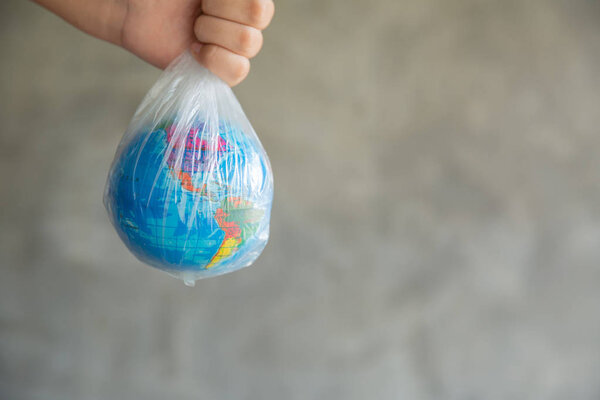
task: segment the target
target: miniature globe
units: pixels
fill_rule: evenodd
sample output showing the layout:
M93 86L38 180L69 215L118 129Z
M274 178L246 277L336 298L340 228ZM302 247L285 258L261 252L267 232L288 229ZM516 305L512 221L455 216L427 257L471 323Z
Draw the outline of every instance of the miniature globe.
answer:
M272 175L266 154L255 136L246 135L240 128L221 122L212 134L209 125L201 121L183 129L174 122L167 122L160 127L133 134L131 140L122 145L110 171L105 194L105 204L117 232L129 249L141 260L183 279L190 284L198 278L226 273L250 265L260 254L267 242L272 195Z

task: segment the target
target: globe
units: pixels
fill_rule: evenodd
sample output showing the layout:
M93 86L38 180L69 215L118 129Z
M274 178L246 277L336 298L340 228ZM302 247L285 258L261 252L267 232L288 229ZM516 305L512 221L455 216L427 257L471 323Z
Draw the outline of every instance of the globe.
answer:
M123 242L140 260L183 279L189 285L197 279L230 272L249 265L257 258L267 243L272 196L272 174L267 156L255 135L248 135L235 125L221 121L216 125L201 121L189 124L167 121L160 126L134 133L121 145L110 171L105 192L105 204L112 222Z

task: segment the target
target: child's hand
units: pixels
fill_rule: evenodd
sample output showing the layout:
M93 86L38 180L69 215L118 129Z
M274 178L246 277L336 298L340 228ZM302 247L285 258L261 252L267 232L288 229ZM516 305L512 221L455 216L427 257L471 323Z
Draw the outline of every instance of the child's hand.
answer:
M237 85L247 76L250 66L249 59L258 53L262 45L262 35L261 30L267 27L273 17L274 5L272 0L128 0L128 7L123 21L121 33L121 45L145 60L161 68L165 67L186 48L191 48L197 59L205 66L231 86Z
M262 44L262 30L269 24L273 16L274 10L273 0L71 0L34 0L79 28L97 37L121 46L156 66L163 68L187 48L191 48L200 62L230 85L234 86L245 78L249 70L249 59L257 54Z

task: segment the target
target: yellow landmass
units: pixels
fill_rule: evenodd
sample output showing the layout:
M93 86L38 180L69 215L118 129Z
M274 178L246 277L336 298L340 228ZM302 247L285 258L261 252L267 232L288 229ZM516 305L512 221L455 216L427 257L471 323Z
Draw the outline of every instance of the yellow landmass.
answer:
M216 253L210 262L206 267L207 269L212 267L222 260L229 257L234 253L241 242L241 237L231 237L225 239Z

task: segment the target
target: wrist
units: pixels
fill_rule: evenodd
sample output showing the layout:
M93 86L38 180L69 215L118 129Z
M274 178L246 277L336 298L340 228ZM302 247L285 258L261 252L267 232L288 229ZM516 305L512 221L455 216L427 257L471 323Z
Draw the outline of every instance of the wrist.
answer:
M121 33L123 25L127 12L127 0L89 0L83 1L61 0L32 0L36 3L52 12L79 29L97 38L119 45L121 45Z

